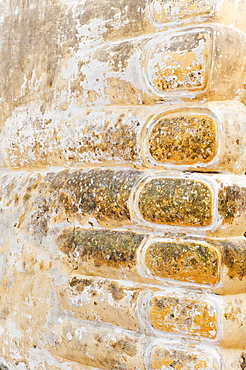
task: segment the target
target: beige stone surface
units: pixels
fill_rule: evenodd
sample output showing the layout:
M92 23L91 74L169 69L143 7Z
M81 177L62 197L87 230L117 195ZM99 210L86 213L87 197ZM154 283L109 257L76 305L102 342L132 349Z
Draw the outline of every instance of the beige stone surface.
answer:
M0 370L246 370L246 314L245 218L246 208L245 152L246 52L246 0L25 0L1 0L0 8L0 293Z
M63 311L69 310L78 318L95 322L107 323L130 330L153 336L168 338L172 334L192 339L217 343L223 348L240 348L244 349L246 345L245 294L219 297L209 294L181 289L176 286L163 289L149 286L132 284L114 280L75 275L71 277L64 286L58 299Z
M81 169L79 170L55 170L51 172L22 172L2 174L0 178L2 217L8 218L10 212L14 212L10 219L11 224L32 233L39 233L46 235L52 224L67 221L71 223L78 222L83 226L92 219L92 225L109 228L121 227L124 229L154 231L169 233L184 233L190 235L194 235L218 237L234 237L241 236L244 232L245 207L246 197L246 182L243 176L192 173L139 171L130 169L107 169L101 170Z
M183 24L204 22L213 20L214 22L230 25L240 29L245 32L244 24L245 10L245 6L244 1L229 1L231 0L221 1L214 0L210 1L202 1L184 0L174 1L172 0L163 2L162 0L149 1L151 5L150 7L154 21L161 26L175 27Z
M62 324L51 328L58 337L57 346L53 348L53 351L59 353L65 353L68 358L72 358L76 361L87 364L92 362L99 363L102 369L123 369L125 365L132 369L147 369L151 370L160 369L165 363L165 357L169 357L170 364L177 362L186 370L190 369L193 365L195 369L202 369L204 370L219 369L223 360L223 350L221 354L216 351L211 350L205 346L195 347L191 345L183 345L178 341L174 342L154 340L149 337L134 335L127 331L117 330L104 326L100 328L91 323L81 322L80 326L71 319L69 320L63 320ZM90 340L90 348L86 343L83 334L86 331ZM236 351L237 360L239 363L241 351ZM111 354L117 355L111 359ZM77 352L75 348L81 349ZM224 369L229 369L229 366Z
M244 70L245 60L245 35L233 28L212 24L172 31L173 45L174 50L169 52L169 33L164 32L156 36L142 37L133 40L104 45L98 42L97 46L102 45L94 51L89 51L93 45L88 33L82 31L73 15L73 5L67 8L64 4L41 1L28 9L24 7L17 15L6 5L5 15L2 24L2 32L7 35L1 44L2 60L0 70L2 84L1 95L1 128L8 121L11 126L15 120L15 127L23 120L33 119L38 126L43 123L48 125L54 114L62 120L67 120L85 106L103 106L110 103L117 104L148 104L163 101L170 102L170 99L179 102L204 99L209 100L245 100L245 74ZM159 42L167 58L180 57L180 68L175 61L177 75L166 92L164 86L172 68L169 63L163 71L163 90L158 88L152 80L147 68L148 62L153 64L156 58L156 72L158 73L158 60L162 54ZM199 37L199 33L204 34L204 39L196 41L192 51L185 55L185 46L182 55L175 49L175 38L179 38L184 45L186 37L193 39ZM192 71L188 68L195 52L197 60ZM12 44L17 46L9 53ZM18 6L16 1L13 10ZM120 62L124 55L124 63ZM53 15L59 13L59 18ZM210 59L213 63L210 69ZM92 73L96 69L98 73Z
M148 342L148 338L129 332L118 329L110 328L105 325L101 327L93 323L74 320L72 317L61 318L61 323L51 325L51 330L56 339L56 345L50 347L50 351L54 354L76 362L91 366L97 366L102 369L120 369L126 367L140 370L145 369L143 354Z
M125 166L183 170L211 171L241 174L246 171L246 144L245 131L246 111L244 105L238 102L231 102L192 103L183 105L167 105L119 107L113 106L95 109L83 109L73 112L70 118L66 115L52 114L24 116L7 120L1 132L0 140L1 166L16 169L46 168L50 166L78 166L82 165L93 166Z
M92 363L100 363L101 369L119 369L123 369L126 364L130 369L163 370L163 365L171 369L179 366L181 369L188 370L194 369L199 370L213 370L226 369L241 370L244 363L245 353L243 350L215 350L205 345L183 344L178 340L168 341L141 336L133 335L126 331L116 331L113 329L102 327L95 332L95 328L94 324L87 322L81 323L80 326L71 319L69 320L63 320L62 325L54 326L53 330L59 338L57 341L57 346L53 348L53 351L65 353L67 357L72 357L73 352L73 359L85 364ZM85 330L92 345L88 348L85 336L82 335ZM110 358L113 353L117 353L116 357ZM81 350L78 352L73 350L75 347ZM142 358L144 358L145 362L143 365ZM108 361L110 361L110 365L108 367ZM87 353L84 352L87 347Z
M194 100L204 101L219 100L238 100L245 102L245 89L246 73L244 69L245 63L245 35L235 29L217 24L194 26L143 38L142 37L115 43L108 43L92 51L86 51L81 57L80 94L81 104L88 106L99 106L112 104L117 105L121 104L132 105L142 104L151 105L160 102L184 102ZM74 84L78 83L75 76Z
M203 21L214 21L245 30L245 0L224 0L188 1L188 5L183 1L168 1L162 4L159 0L150 2L139 0L132 2L127 0L107 1L88 0L83 2L76 0L72 1L62 0L49 1L43 0L32 0L27 4L20 0L1 0L1 42L0 46L1 56L0 70L1 90L1 128L7 120L16 118L17 123L23 119L32 116L36 118L37 122L48 122L50 118L45 118L48 112L54 112L65 118L86 104L87 96L83 99L83 79L87 67L83 64L84 53L94 47L99 47L109 38L115 40L136 37L155 32L155 26L159 30L160 22L153 26L153 19L147 9L156 9L158 15L163 4L167 18L174 17L175 21L173 25L188 26L191 20L194 27L200 26ZM237 88L226 89L231 77L231 85L243 83L243 78L240 63L244 66L244 35L234 29L222 27L214 41L219 50L221 44L226 52L225 56L229 61L229 66L224 66L226 70L219 64L213 73L211 89L220 95L220 100L227 100L232 97L238 99ZM88 88L88 102L94 103L104 86L100 86L98 81L93 81L93 72L88 77L96 91ZM125 81L124 90L128 91L132 81ZM137 99L136 94L130 87L130 95ZM123 75L124 66L119 65L118 70ZM124 101L131 104L133 98L127 97ZM218 56L212 55L217 60L224 50L218 51ZM131 55L126 52L124 59L128 60ZM177 13L181 16L182 22L178 22ZM223 97L215 89L223 90ZM121 44L118 44L118 56L122 55L119 50ZM205 18L196 15L206 13ZM95 67L98 71L96 79L100 77L99 69ZM219 77L224 74L224 83ZM98 104L104 105L103 101L99 99ZM241 90L239 96L245 95ZM124 78L131 78L130 74ZM116 97L122 95L117 92ZM207 99L212 100L210 95ZM218 75L217 70L221 71Z
M72 270L72 274L87 275L89 280L94 276L120 280L125 279L141 283L165 286L176 284L180 286L191 286L221 294L246 293L245 260L246 241L244 237L217 240L179 236L165 236L149 233L143 234L110 230L100 230L80 228L68 228L61 228L54 238L57 248L63 252L59 259L64 273L69 274Z

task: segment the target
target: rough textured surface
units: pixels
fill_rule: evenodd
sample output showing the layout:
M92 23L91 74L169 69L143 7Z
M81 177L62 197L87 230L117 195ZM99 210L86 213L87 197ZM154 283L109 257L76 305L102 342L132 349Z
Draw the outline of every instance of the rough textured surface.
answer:
M91 226L96 226L112 228L135 229L149 231L155 228L166 233L173 232L203 235L218 237L241 236L245 230L244 219L246 212L245 204L246 200L245 179L240 176L196 174L159 172L147 172L128 169L82 169L80 170L55 170L51 172L36 172L32 173L24 172L11 173L7 172L0 177L0 188L3 196L0 201L2 217L10 217L11 225L16 224L17 229L26 230L32 234L46 235L52 226L61 222L79 222L82 226L89 222ZM12 220L8 212L14 212ZM20 197L20 188L22 192Z
M212 246L197 242L187 242L161 241L150 244L147 249L145 257L146 261L146 265L153 274L162 278L193 282L200 284L215 284L219 282L219 254Z
M103 325L100 329L95 324L82 322L78 323L72 319L68 320L68 319L62 319L62 327L53 324L52 331L57 338L56 345L50 348L52 352L69 360L91 366L97 366L101 369L116 369L123 370L127 368L135 370L140 369L145 369L142 357L142 352L147 343L147 339L130 332L126 332L121 329L114 329Z
M246 111L244 106L238 102L211 102L206 104L197 104L191 103L184 106L158 106L150 107L146 106L136 107L106 107L95 110L91 109L82 109L78 111L62 115L48 113L44 115L31 114L21 119L17 117L7 121L0 134L0 162L2 166L10 168L43 168L56 165L77 166L82 164L91 166L108 165L125 165L138 167L145 166L180 169L205 170L237 173L242 174L246 169L246 144L245 131Z
M139 209L141 214L145 220L152 223L185 226L208 226L212 220L212 192L210 187L200 182L188 180L167 178L165 179L154 179L145 184L139 198Z
M246 321L243 313L245 309L245 294L239 295L228 295L220 297L209 293L189 291L187 288L169 287L164 288L118 281L110 279L88 277L77 274L70 277L63 285L60 292L57 292L56 299L59 304L59 308L70 316L100 324L106 323L117 328L121 328L159 338L163 337L170 338L174 335L195 340L209 340L223 348L244 348L246 343L245 337L246 329Z
M58 297L62 310L67 312L71 311L79 318L83 320L88 320L101 323L107 323L130 330L140 332L140 326L136 316L136 311L138 304L138 300L140 292L145 290L147 286L141 286L123 283L117 281L106 279L100 279L85 277L78 275L73 277L65 284L60 297Z
M245 63L245 35L231 28L217 25L197 27L175 31L172 35L168 32L161 35L108 44L90 52L86 52L82 60L80 92L82 104L95 107L110 104L119 105L154 104L161 101L168 102L172 100L176 102L184 102L193 99L207 101L216 100L223 101L232 99L245 102L245 91L244 87L246 79L244 67ZM92 73L97 67L97 74ZM186 43L190 43L188 48L186 50ZM223 79L219 78L223 74ZM221 74L216 73L220 70Z
M56 242L63 252L75 259L79 262L93 260L96 267L100 267L102 264L106 266L118 269L126 268L130 268L136 264L137 255L136 254L138 248L144 238L144 235L140 235L133 233L109 231L107 230L69 229L64 231L57 237Z
M246 241L244 237L246 210L246 148L245 121L246 83L245 0L28 0L1 0L0 5L0 169L0 370L232 370L246 370Z
M216 125L212 117L197 115L184 116L180 115L179 117L167 118L161 120L154 126L150 136L149 149L151 156L158 162L164 163L170 160L179 163L186 163L191 164L196 161L200 162L210 162L214 157L216 153L217 142L216 133ZM181 152L180 148L184 149Z
M100 171L95 170L71 171L64 170L57 172L50 172L42 176L40 175L38 180L25 189L25 195L22 201L25 210L19 221L19 228L25 222L29 224L30 230L36 232L47 233L50 222L61 222L68 219L70 222L77 221L84 223L91 217L95 217L101 225L109 224L114 225L126 224L130 222L130 217L129 208L127 204L131 191L133 185L139 177L141 173L133 170L124 171L118 170L112 170Z
M161 23L172 22L185 18L195 16L205 15L209 15L213 14L215 2L213 0L207 1L182 0L178 2L178 7L173 0L164 2L161 0L152 0L152 6L154 18L155 21Z
M138 282L161 284L170 279L177 282L191 285L198 284L202 287L208 287L214 291L222 293L246 293L246 242L244 237L218 241L205 239L172 237L163 238L145 234L137 234L130 232L125 232L76 228L63 228L55 237L56 246L64 253L63 262L69 265L69 269L80 274L86 274L90 276L98 275L105 277L121 279L126 278Z
M138 1L133 4L123 0L116 4L109 1L104 1L96 6L97 1L73 2L58 0L48 3L44 0L31 0L28 6L21 0L5 1L1 5L3 17L1 24L2 34L6 35L1 42L1 58L0 76L2 82L1 97L1 128L5 125L7 120L20 122L32 116L39 127L42 122L49 124L52 112L65 119L87 105L102 106L111 103L133 104L155 102L163 99L149 93L139 72L144 67L140 60L141 53L146 51L140 50L143 43L135 41L137 50L133 57L131 51L133 42L124 42L110 46L101 46L104 39L104 33L116 40L119 27L123 29L118 38L122 39L144 34L148 28L143 18L149 14L144 11L142 2ZM244 35L232 29L218 26L221 31L215 27L214 54L209 57L215 59L213 72L212 70L210 93L203 95L200 100L204 98L211 100L244 99L243 85L245 81L243 68L245 63ZM241 7L235 14L246 15L242 5L233 3L232 7ZM227 5L230 9L225 16L231 18L230 2L226 1L224 13ZM87 51L99 46L103 48L96 51ZM136 21L129 22L126 14ZM175 99L181 99L180 93ZM151 27L150 34L155 30ZM161 38L166 40L164 33ZM171 101L167 95L167 101ZM94 7L92 12L90 6Z
M204 176L199 174L194 174L190 175L184 174L182 178L179 174L168 175L168 173L157 173L147 177L142 181L134 195L135 208L132 214L148 224L154 226L160 230L165 230L169 227L176 231L185 230L189 232L192 228L196 234L203 231L209 236L218 237L229 237L242 235L244 231L244 227L240 220L244 214L246 197L245 186L245 177L234 177L235 182L233 185L231 176L209 175ZM218 207L216 211L214 207Z
M157 346L153 352L151 359L151 370L160 370L164 367L172 369L172 368L176 369L189 370L194 369L201 370L217 370L219 366L215 358L209 356L195 351L187 352L187 350L181 347L180 349L166 348L161 346Z
M212 36L210 32L203 32L199 30L194 32L186 32L183 34L177 36L173 36L171 40L171 47L168 41L160 42L151 50L148 63L149 79L155 90L162 93L168 91L170 92L182 90L203 90L207 87L208 71L210 66L211 40Z
M193 299L179 299L178 297L156 296L150 300L150 322L154 328L167 332L179 333L184 335L187 334L202 337L206 337L211 339L215 339L217 335L216 318L216 314L215 307L205 302L199 302Z

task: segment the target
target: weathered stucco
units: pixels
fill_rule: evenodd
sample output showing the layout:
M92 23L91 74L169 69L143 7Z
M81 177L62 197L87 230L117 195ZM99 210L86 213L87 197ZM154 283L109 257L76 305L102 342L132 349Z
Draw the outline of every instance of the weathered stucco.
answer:
M193 103L175 106L158 105L154 106L108 107L93 109L83 109L65 114L58 114L58 112L50 112L43 115L36 112L30 113L23 121L19 117L14 120L7 120L0 134L0 160L3 167L16 169L21 168L45 168L51 166L61 166L65 163L69 166L112 166L149 167L186 170L213 171L229 172L241 175L246 169L245 116L246 116L244 104L228 102ZM204 127L204 119L207 123Z
M246 241L245 236L246 196L246 34L246 0L1 0L0 5L0 236L0 370L246 370Z
M57 247L66 255L60 260L68 265L68 269L72 269L79 274L91 276L99 275L103 277L122 279L126 277L130 280L138 282L151 283L164 285L175 281L182 284L207 286L207 289L224 294L231 292L244 293L245 289L246 268L245 259L245 240L241 237L230 240L212 240L200 238L175 236L163 238L162 234L158 236L154 235L118 231L98 230L79 228L62 228L54 238Z

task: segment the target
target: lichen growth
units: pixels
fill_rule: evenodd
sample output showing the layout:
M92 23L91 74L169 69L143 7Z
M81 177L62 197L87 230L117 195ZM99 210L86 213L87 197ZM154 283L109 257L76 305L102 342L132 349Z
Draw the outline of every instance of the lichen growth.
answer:
M78 207L78 211L83 214L93 214L98 218L111 217L115 219L130 219L129 209L128 211L127 203L132 187L140 174L136 171L113 171L109 170L101 171L92 170L87 172L77 172L71 176L65 185L64 189L65 195L67 189L70 194L72 190L77 201ZM68 199L65 197L65 205L69 204Z
M84 170L70 171L67 170L56 173L47 173L35 189L31 189L26 195L29 199L25 203L25 213L22 218L29 217L29 227L35 233L39 232L45 235L48 231L48 226L50 222L56 222L67 221L72 222L76 221L84 223L89 217L93 217L104 226L107 223L113 226L123 224L130 223L130 213L128 203L132 188L135 183L141 175L141 172L133 170Z
M136 140L136 125L140 123L131 121L129 125L128 121L121 122L125 119L123 113L115 124L112 123L113 119L109 117L105 124L98 127L98 125L90 122L90 124L84 128L84 131L80 138L80 145L70 149L71 153L77 158L83 158L83 156L88 156L88 152L96 162L102 162L110 159L119 162L136 162L139 158L139 152Z
M69 281L69 285L72 289L73 288L79 293L83 292L86 287L91 285L93 282L93 280L89 279L79 278L75 276Z
M89 290L94 297L96 296L96 292L98 289L102 289L106 292L112 293L111 294L113 299L116 301L123 299L127 292L127 290L123 287L116 281L108 280L104 280L102 279L101 281L84 278L73 276L68 283L70 288L74 293L75 295L83 292L85 288L89 288Z
M190 242L157 242L152 244L147 248L145 256L145 262L150 271L155 275L159 277L202 284L216 284L219 280L219 260L218 253L211 247L200 243Z
M138 205L141 214L146 221L157 224L164 224L176 226L191 226L195 227L200 226L208 226L212 220L212 191L209 185L198 181L174 178L157 178L146 183L143 188L140 195Z
M180 114L176 116L160 118L155 124L150 134L149 144L149 151L154 160L163 163L170 161L179 164L193 164L199 162L208 163L213 159L216 153L217 144L216 131L216 124L213 118L205 115L193 114Z
M237 279L241 280L246 277L246 244L241 241L237 243L235 243L228 241L223 241L222 246L222 262L227 268L227 274L230 279Z
M223 186L223 184L219 190L218 197L218 210L220 215L224 218L223 223L232 224L235 219L239 217L246 204L246 188L240 187L237 185Z
M136 252L142 241L145 235L140 235L128 232L118 232L106 230L66 229L56 238L56 243L60 249L70 257L77 262L88 261L93 260L95 266L105 265L120 269L122 267L130 267L136 265Z
M140 165L140 159L139 146L137 143L137 133L140 123L136 117L128 119L123 113L116 119L113 112L106 111L104 115L87 110L78 121L59 122L59 129L52 129L53 120L48 123L43 119L36 118L35 123L29 123L29 126L25 126L18 130L18 136L15 132L11 134L11 140L15 143L8 150L8 161L16 168L40 168L50 166L64 166L65 162L68 168L75 164L107 163L107 165L113 163L130 163L136 165ZM33 139L31 143L27 138L27 132ZM60 140L63 136L66 141Z

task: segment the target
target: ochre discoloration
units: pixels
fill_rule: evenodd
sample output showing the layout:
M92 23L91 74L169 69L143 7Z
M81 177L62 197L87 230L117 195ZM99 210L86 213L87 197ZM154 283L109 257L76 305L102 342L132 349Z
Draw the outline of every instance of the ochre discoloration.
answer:
M172 279L181 281L191 282L199 284L214 284L218 283L220 279L219 272L219 256L217 251L211 246L197 242L173 242L175 241L165 242L156 242L148 246L145 256L145 261L146 265L153 274L164 279Z
M224 171L242 174L245 168L241 158L245 157L245 119L224 105L217 106L217 101L246 102L246 50L245 34L236 30L237 26L245 30L244 0L1 0L0 5L0 84L0 167L9 168L0 175L0 370L16 368L30 370L150 370L168 368L180 370L217 370L226 366L229 370L245 369L245 294L229 297L218 297L202 290L226 293L234 286L237 293L246 291L245 245L225 239L243 234L246 200L245 180L228 175L202 175L165 172L171 168L200 171ZM138 127L149 129L149 123L156 121L148 144L147 136ZM176 110L176 102L183 113L174 120L173 116L160 116ZM112 111L101 120L100 112L113 104ZM199 102L201 114L195 114L193 100ZM209 116L207 101L214 105L215 111ZM213 358L212 352L222 358L221 367ZM165 171L156 173L150 169L158 166ZM214 244L204 238L209 235L214 237ZM224 22L235 27L224 27L220 23ZM218 23L205 25L208 19ZM187 110L185 104L188 100L192 106ZM171 242L156 242L170 238ZM222 347L234 348L225 352ZM226 135L234 130L238 134ZM188 133L186 126L193 127Z
M241 174L246 171L246 138L244 137L246 116L246 109L240 102L222 102L186 104L184 108L180 105L175 109L166 105L146 106L111 106L98 109L82 109L79 114L66 119L56 116L49 120L37 118L34 114L24 122L18 120L18 126L8 121L0 134L0 158L4 159L4 167L20 169L34 168L38 169L50 166L62 166L65 162L67 167L72 167L80 165L93 166L128 166L139 168L144 166L179 169L205 171L223 171ZM235 129L231 130L232 124Z
M136 263L136 255L137 249L140 245L145 235L131 233L110 231L108 230L92 230L80 229L67 229L62 231L56 238L56 242L59 248L70 257L71 257L78 263L84 261L89 261L93 260L94 264L98 267L102 265L119 269L129 267L127 268L133 267Z
M78 293L80 293L84 291L85 287L90 286L92 284L92 280L91 279L79 278L75 276L69 281L69 286L73 289Z
M150 322L154 328L165 332L199 336L212 339L216 339L217 333L216 312L214 307L210 303L200 300L184 298L163 296L160 295L155 297L150 300Z
M227 274L230 279L236 279L243 280L246 276L246 246L242 243L233 244L233 242L228 241L224 241L223 244L222 262L227 268Z
M156 36L148 36L141 38L135 38L128 40L128 44L124 41L117 43L107 43L98 48L93 48L83 53L78 52L77 58L72 58L70 62L76 65L76 71L72 79L66 78L63 83L67 82L67 89L73 93L79 106L88 107L100 107L111 104L116 105L152 105L161 101L170 101L171 95L181 102L186 102L192 99L205 100L225 100L224 96L227 95L227 100L234 99L244 102L246 93L244 87L246 77L244 68L245 62L245 44L243 36L235 30L218 25L205 26L187 28L171 33L167 32ZM224 70L224 79L219 78L220 74L216 73L219 68ZM219 42L221 34L226 38L224 43ZM212 51L217 47L216 54Z
M171 37L171 40L161 42L155 45L154 49L150 54L148 65L150 82L158 92L177 91L186 89L193 90L202 90L206 88L209 70L209 64L211 49L211 34L208 32L186 32L186 33L176 36Z
M138 163L139 152L136 134L137 128L140 124L138 120L133 116L131 122L127 122L123 113L114 124L114 111L111 116L107 115L104 126L100 125L100 130L98 129L98 125L94 122L90 122L88 117L89 124L83 127L83 135L79 139L80 142L75 142L74 147L69 147L70 153L69 160L75 161L73 160L77 157L87 157L89 163L89 154L91 153L92 160L99 163L105 161L105 159L114 162L125 163L123 162L132 163Z
M229 233L234 236L239 236L244 229L243 219L246 212L242 206L239 213L239 206L241 199L237 204L237 210L233 223L229 224L230 228L225 228L223 224L224 212L220 213L223 198L220 199L219 208L216 207L218 192L217 182L221 188L226 178L222 175L194 175L159 172L146 174L140 171L127 169L84 170L69 170L50 172L45 174L35 173L29 175L19 174L7 175L0 178L2 193L4 197L0 205L12 209L13 201L17 201L18 213L17 227L22 229L26 227L29 232L43 237L54 224L65 221L71 223L76 221L83 225L87 222L92 222L92 227L97 222L99 226L113 228L117 226L132 227L137 223L144 227L152 228L156 226L164 228L169 225L177 227L206 227L208 235L228 237ZM231 182L238 188L239 197L244 194L244 183L240 177L232 177ZM19 197L17 187L22 189L23 196ZM30 178L30 186L25 181L25 177ZM212 218L212 205L216 209ZM198 229L201 234L203 229Z
M246 324L245 315L246 303L245 305L246 299L245 294L240 294L236 295L231 295L223 297L224 301L223 306L223 311L221 314L221 319L224 330L224 334L221 343L221 347L232 348L240 348L244 349L246 345L245 332L246 334Z
M147 221L151 223L184 226L207 226L211 223L212 217L212 191L209 185L198 181L174 178L156 178L146 183L140 193L138 204L141 215Z
M243 316L244 318L244 309L243 311L244 304L243 299L242 299L239 294L238 297L235 297L234 295L234 299L230 300L225 306L224 311L224 315L225 320L235 322L235 323L239 321L240 316ZM241 322L241 326L243 326L243 322Z
M246 201L246 187L244 188L240 187L236 185L232 185L228 186L221 186L218 196L218 209L219 213L223 216L223 222L226 224L230 224L236 219L239 217L242 211L245 207Z
M213 118L205 115L193 114L186 114L182 114L172 115L169 119L168 115L161 118L154 124L149 137L149 151L154 160L162 163L169 162L173 162L176 164L193 164L198 162L207 163L211 161L216 154L217 146L216 124Z
M210 1L202 0L169 0L165 1L161 0L152 0L153 17L156 22L160 23L173 22L184 18L205 15L209 15L213 13L213 6L216 0L208 0Z
M26 193L27 200L24 203L25 211L21 218L21 224L27 218L33 231L44 233L48 231L48 222L58 222L64 220L75 220L85 222L90 217L96 217L100 223L109 222L113 224L126 223L130 221L130 216L127 202L133 185L137 180L141 173L133 170L125 171L100 170L76 171L71 172L66 170L58 173L49 173L43 177L42 181L34 188L29 188Z
M93 84L88 83L94 78L93 71L99 71L101 66L107 63L98 61L99 69L88 66L91 60L96 61L97 56L85 59L85 52L107 40L117 40L128 39L146 34L153 34L156 30L148 10L148 1L136 1L118 0L116 4L109 0L99 4L97 0L74 1L70 5L65 1L30 0L27 7L22 0L11 2L3 0L0 9L3 15L0 26L2 35L1 50L2 59L0 68L1 90L1 128L8 118L12 125L25 121L33 114L38 129L40 122L49 122L54 112L66 120L70 113L69 109L74 103L76 107L112 104L152 104L161 100L158 96L152 96L143 88L141 73L135 86L132 76L144 66L137 62L133 69L124 68L128 63L131 53L130 41L123 40L122 52L118 46L113 45L114 55L110 55L106 46L106 51L101 51L102 60L104 54L108 56L108 64L100 77L97 73ZM162 77L162 66L155 71L159 74L156 83L161 88L182 89L182 84L192 89L196 84L200 89L205 79L202 58L206 62L207 54L197 57L198 49L186 55L187 59L184 63L182 72L171 51L169 55L174 62L176 69L175 82ZM220 55L216 53L215 73L216 85L221 86L222 81L216 78L218 69L224 68L227 91L224 87L207 95L206 98L223 100L228 90L228 99L244 99L243 87L240 85L238 98L237 91L242 74L241 56L245 54L243 50L237 59L236 74L233 70L233 83L229 81L234 64L225 54L227 69L220 62ZM233 8L230 15L223 11L222 18L215 18L234 25L238 18L234 16L236 7L244 8L243 2L232 5L227 1ZM196 5L189 2L189 6L178 6L171 4L171 14L175 11L183 11L196 14ZM43 157L43 146L36 141L37 150ZM233 39L233 43L228 47L230 51L237 37L225 35L227 40ZM172 75L171 65L167 61L167 75ZM235 50L243 49L244 42L236 44ZM104 76L112 64L111 76ZM164 7L169 12L169 4L165 1ZM138 53L141 48L141 42L137 47ZM242 14L243 22L239 22L244 28L244 19ZM180 49L180 57L185 58ZM196 57L198 63L192 65ZM185 45L182 50L185 54ZM220 42L221 47L225 44Z
M63 262L68 262L69 266L80 273L94 276L98 274L103 277L118 278L118 279L127 278L139 282L150 283L154 280L156 284L163 284L162 279L170 279L180 282L192 284L210 285L211 289L220 294L230 293L232 291L239 293L245 292L246 266L246 241L242 238L235 238L231 240L184 239L183 238L147 241L147 235L116 231L74 228L64 228L56 235L55 240L57 247L65 254ZM140 261L136 255L141 255ZM231 283L228 287L228 279ZM139 272L139 261L141 268ZM148 277L144 272L148 272ZM221 285L217 286L220 281ZM144 246L148 242L147 247Z
M58 197L60 205L65 209L66 213L68 213L76 211L82 214L94 214L99 219L112 218L116 220L130 220L129 210L127 208L127 201L129 197L131 189L139 176L139 172L135 171L128 171L127 178L125 171L113 171L109 170L103 171L92 171L77 173L76 172L70 175Z
M214 358L200 352L190 349L182 348L178 349L172 348L168 348L168 346L156 346L153 351L151 355L150 370L160 370L165 369L188 370L194 369L195 370L218 370L218 366L217 362Z

